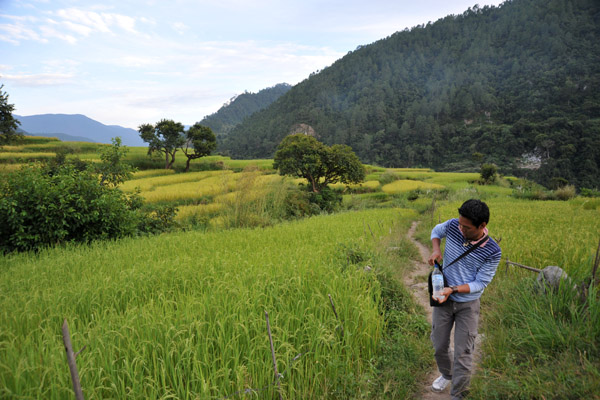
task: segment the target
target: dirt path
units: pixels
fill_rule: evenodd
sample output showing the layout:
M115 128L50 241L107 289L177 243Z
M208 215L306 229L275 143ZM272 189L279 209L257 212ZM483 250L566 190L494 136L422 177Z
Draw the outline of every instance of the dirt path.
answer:
M430 250L418 241L414 239L414 234L419 223L415 221L406 235L418 249L421 256L421 262L415 262L411 271L404 278L404 284L412 293L417 302L422 305L426 313L428 321L431 325L432 309L429 304L429 298L427 281L426 279L431 269L427 262L430 254ZM434 367L427 377L417 398L425 400L445 400L450 399L450 385L444 392L436 393L431 390L431 384L439 375L438 369ZM475 344L474 363L475 369L480 358L479 345L479 334ZM451 349L454 346L452 333L451 338Z

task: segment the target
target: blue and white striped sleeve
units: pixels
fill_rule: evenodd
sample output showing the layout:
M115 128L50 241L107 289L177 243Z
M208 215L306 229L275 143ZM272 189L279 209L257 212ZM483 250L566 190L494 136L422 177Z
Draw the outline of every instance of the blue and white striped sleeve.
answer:
M475 280L468 283L470 289L470 293L475 293L482 292L492 280L495 275L498 266L501 258L501 252L499 251L490 256L485 262L476 275Z
M446 236L447 228L451 220L449 220L435 226L432 230L430 239L432 239L436 238L441 239L445 237Z

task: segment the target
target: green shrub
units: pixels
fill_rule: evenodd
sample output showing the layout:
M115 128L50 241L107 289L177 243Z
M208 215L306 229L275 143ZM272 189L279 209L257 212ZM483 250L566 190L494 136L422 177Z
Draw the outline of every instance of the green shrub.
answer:
M401 178L398 174L391 172L386 172L382 174L381 174L378 179L380 182L382 186L393 182Z
M484 183L485 184L490 184L496 181L497 177L497 166L494 164L488 163L481 165L481 169L480 176L481 174L481 179Z
M4 252L28 250L66 242L87 242L98 239L116 238L132 234L136 231L139 215L133 206L138 204L130 202L120 190L101 186L97 176L88 170L80 171L73 165L54 166L50 168L45 168L38 165L28 165L17 172L9 175L2 185L0 195L0 251Z
M600 191L596 189L582 188L580 188L580 195L584 197L600 197Z
M340 208L342 199L342 195L338 192L327 187L325 187L319 192L309 192L309 201L314 205L318 206L320 210L328 212L334 212Z
M574 186L572 185L568 185L559 188L554 191L554 194L557 199L565 201L573 198L576 197L576 190Z

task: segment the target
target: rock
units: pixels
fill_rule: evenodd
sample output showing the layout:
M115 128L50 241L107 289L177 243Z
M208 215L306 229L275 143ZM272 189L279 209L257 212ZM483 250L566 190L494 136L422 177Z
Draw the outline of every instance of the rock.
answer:
M545 293L547 289L554 290L558 290L561 281L566 279L570 286L571 279L568 276L560 267L556 266L548 266L541 271L538 275L537 280L538 287L541 291Z

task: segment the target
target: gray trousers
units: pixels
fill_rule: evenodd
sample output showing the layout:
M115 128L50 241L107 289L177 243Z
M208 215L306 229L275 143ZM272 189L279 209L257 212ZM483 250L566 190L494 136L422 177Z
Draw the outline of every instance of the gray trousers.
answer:
M474 347L477 334L480 305L480 299L462 303L447 300L442 306L433 308L431 338L435 352L435 357L440 373L447 379L452 379L451 395L453 399L459 399L467 395L470 380ZM454 324L454 356L452 359L450 348L450 335Z

